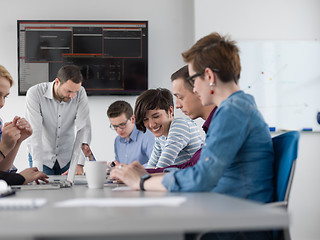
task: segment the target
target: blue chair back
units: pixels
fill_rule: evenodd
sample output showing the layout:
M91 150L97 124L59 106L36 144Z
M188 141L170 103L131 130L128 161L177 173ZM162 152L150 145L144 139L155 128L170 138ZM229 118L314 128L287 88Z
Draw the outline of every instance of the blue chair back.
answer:
M274 179L275 193L275 197L274 201L276 202L287 201L288 195L289 190L290 192L292 176L294 168L295 160L297 159L298 151L298 145L300 134L298 131L290 131L272 138L274 151L275 155L274 170L275 175Z

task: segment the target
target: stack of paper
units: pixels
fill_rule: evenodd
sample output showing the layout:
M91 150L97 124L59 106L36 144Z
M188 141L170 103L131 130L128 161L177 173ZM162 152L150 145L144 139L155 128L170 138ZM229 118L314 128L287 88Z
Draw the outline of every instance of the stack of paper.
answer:
M40 198L33 199L15 198L3 198L5 199L0 199L0 209L3 210L3 209L10 210L22 210L33 209L38 208L46 204L47 200L48 199Z

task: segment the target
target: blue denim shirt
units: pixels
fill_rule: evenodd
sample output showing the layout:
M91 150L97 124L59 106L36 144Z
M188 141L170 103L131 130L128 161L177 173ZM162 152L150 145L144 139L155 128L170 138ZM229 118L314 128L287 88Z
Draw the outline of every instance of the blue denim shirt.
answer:
M123 138L119 136L116 137L114 144L115 157L118 162L125 164L129 164L135 160L139 161L142 165L146 165L149 159L152 152L155 139L154 135L148 130L144 133L138 130L134 127L129 139Z
M272 142L268 127L256 106L254 99L251 95L245 94L242 90L234 93L221 103L213 117L201 154L199 161L192 167L180 170L172 171L164 176L162 183L169 191L182 191L186 192L209 191L227 194L232 196L264 202L270 202L273 198L273 164L274 156Z

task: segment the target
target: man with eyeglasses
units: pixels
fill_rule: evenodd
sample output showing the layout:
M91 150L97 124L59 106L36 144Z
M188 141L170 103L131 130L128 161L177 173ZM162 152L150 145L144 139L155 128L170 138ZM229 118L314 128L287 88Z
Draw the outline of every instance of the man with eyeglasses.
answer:
M114 145L115 159L118 163L125 164L129 164L135 160L139 161L142 165L146 166L152 152L155 139L153 134L148 130L144 133L136 129L135 124L135 118L133 114L133 110L130 104L125 101L116 101L110 105L107 111L107 115L109 119L110 123L110 128L115 130L118 135L115 140Z

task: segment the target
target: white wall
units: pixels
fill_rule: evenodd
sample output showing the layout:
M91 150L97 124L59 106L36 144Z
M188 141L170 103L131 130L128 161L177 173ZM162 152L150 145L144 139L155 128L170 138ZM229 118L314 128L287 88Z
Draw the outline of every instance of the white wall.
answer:
M257 39L268 40L320 40L320 2L317 0L268 0L240 0L236 1L232 0L226 0L222 1L216 0L195 0L195 33L196 39L214 31L225 34L230 34L234 40L253 40Z
M5 107L1 110L0 114L3 119L7 121L11 120L15 115L24 116L24 111L25 97L17 95L17 20L138 20L149 20L149 88L164 87L171 89L170 75L184 64L181 57L181 53L192 45L194 37L194 9L192 0L163 0L159 1L153 0L119 0L115 1L109 0L92 0L88 1L78 0L58 0L52 1L44 0L40 1L34 0L21 1L17 0L1 2L0 27L0 64L4 65L13 76L16 83L12 88L10 96L7 100ZM113 142L116 135L109 127L109 121L107 120L106 111L109 105L114 101L119 99L123 99L129 102L134 106L136 96L128 96L124 97L116 96L89 96L90 114L93 131L92 147L98 159L109 160L113 160L114 155L113 150ZM27 153L25 144L22 144L15 163L18 168L22 169L27 167ZM183 115L179 109L176 115Z
M171 84L169 78L172 72L183 65L180 53L190 47L195 40L211 32L229 33L234 39L239 40L251 39L308 40L320 39L320 0L271 0L267 1L247 0L163 0L159 1L155 0L93 0L89 1L75 0L38 1L34 0L11 0L1 2L0 27L0 64L6 66L17 82L17 34L16 23L17 19L70 20L149 20L149 88L166 87L171 89ZM318 133L306 133L301 136L299 156L291 199L292 226L291 231L293 239L318 239L320 218L318 203L320 198L319 188L320 178L318 172L320 161L318 161L320 154L320 137ZM109 160L113 158L113 139L116 135L108 127L109 123L106 117L106 110L109 105L120 97L100 96L102 97L89 97L90 106L93 129L93 147L97 158ZM17 95L17 84L15 84L5 106L0 113L1 117L8 121L13 118L15 114L23 116L25 98ZM15 164L21 169L27 167L27 153L24 145L22 145ZM121 97L133 105L136 97Z
M241 1L227 0L222 1L216 0L195 0L195 38L196 40L212 32L218 32L222 34L230 34L232 38L238 41L241 40L320 40L320 1L316 0L270 0L266 1L248 0L239 0ZM320 133L302 133L299 146L299 153L294 180L291 193L289 210L291 214L291 228L290 230L293 240L319 239L320 233L320 210L319 206L320 194L320 174L318 173L320 168ZM308 69L302 69L299 71L308 71Z

